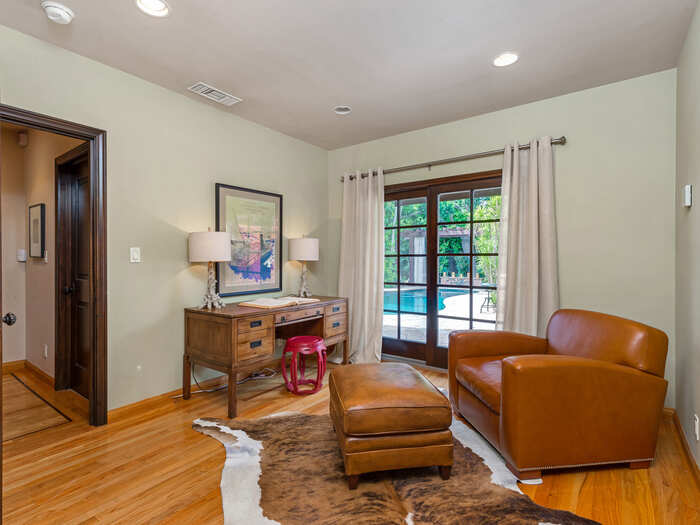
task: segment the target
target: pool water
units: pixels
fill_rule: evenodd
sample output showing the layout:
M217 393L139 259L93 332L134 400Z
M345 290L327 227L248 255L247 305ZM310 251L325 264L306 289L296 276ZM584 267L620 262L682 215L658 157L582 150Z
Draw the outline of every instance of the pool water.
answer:
M426 289L412 289L408 290L402 290L401 295L401 311L406 312L427 313L427 293ZM457 290L441 289L438 293L438 311L445 309L444 299L450 297L469 294L469 290ZM384 290L384 310L398 310L397 290Z

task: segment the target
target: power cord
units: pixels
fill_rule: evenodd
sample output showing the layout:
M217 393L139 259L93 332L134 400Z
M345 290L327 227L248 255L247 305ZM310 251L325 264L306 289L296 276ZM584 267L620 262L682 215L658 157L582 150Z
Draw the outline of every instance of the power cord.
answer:
M237 381L239 385L252 380L260 380L269 379L279 374L276 370L269 368L265 368L261 370L254 372L241 380ZM227 383L216 388L208 389L204 389L199 383L194 372L194 367L193 365L191 375L195 382L199 390L191 392L191 394L204 393L211 393L223 390L228 388ZM171 397L174 399L183 397L183 394L179 394Z

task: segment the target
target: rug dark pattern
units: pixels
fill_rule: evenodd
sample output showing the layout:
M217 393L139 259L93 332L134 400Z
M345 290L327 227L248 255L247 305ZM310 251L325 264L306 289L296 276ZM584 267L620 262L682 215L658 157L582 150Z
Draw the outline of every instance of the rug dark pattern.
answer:
M550 509L536 504L527 496L491 483L491 472L478 456L455 439L454 446L454 460L451 479L443 481L434 467L375 473L362 475L357 490L349 491L338 443L329 417L298 414L252 420L236 420L206 419L246 433L251 438L262 442L261 462L262 474L259 481L262 491L261 506L266 517L285 525L388 524L402 525L410 512L414 525L435 524L497 524L501 525L551 523L564 525L597 524L569 512ZM194 424L193 429L229 443L237 439L214 428Z

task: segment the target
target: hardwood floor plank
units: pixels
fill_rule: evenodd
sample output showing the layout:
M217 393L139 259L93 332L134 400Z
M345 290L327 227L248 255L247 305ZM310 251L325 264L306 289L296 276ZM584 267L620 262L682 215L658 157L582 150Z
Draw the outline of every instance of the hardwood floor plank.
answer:
M4 524L57 523L63 524L126 523L185 523L222 524L223 518L219 485L225 454L220 443L191 429L192 421L199 417L226 418L226 392L196 394L188 401L162 396L111 413L109 426L89 427L84 418L8 442L4 448L3 512ZM536 502L545 506L571 511L607 524L675 524L700 522L700 493L682 452L682 446L670 417L665 417L660 432L656 461L648 471L614 467L544 473L542 485L521 485L522 490ZM288 411L321 414L327 413L329 397L326 378L324 389L312 396L294 396L281 386L247 383L239 386L241 418L255 418ZM79 414L82 409L73 397L47 392L59 410ZM432 370L422 370L439 387L447 387L446 374ZM22 377L34 388L46 388L45 383L25 369Z

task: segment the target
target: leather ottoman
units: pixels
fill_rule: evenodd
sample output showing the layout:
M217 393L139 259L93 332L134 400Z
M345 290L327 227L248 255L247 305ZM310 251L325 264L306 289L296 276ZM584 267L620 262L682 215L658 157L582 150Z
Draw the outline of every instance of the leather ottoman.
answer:
M369 472L431 466L438 466L442 479L449 479L453 456L452 434L449 429L452 419L452 412L449 402L441 392L410 365L399 363L352 364L336 368L330 373L330 413L339 442L350 489L357 487L360 474Z

